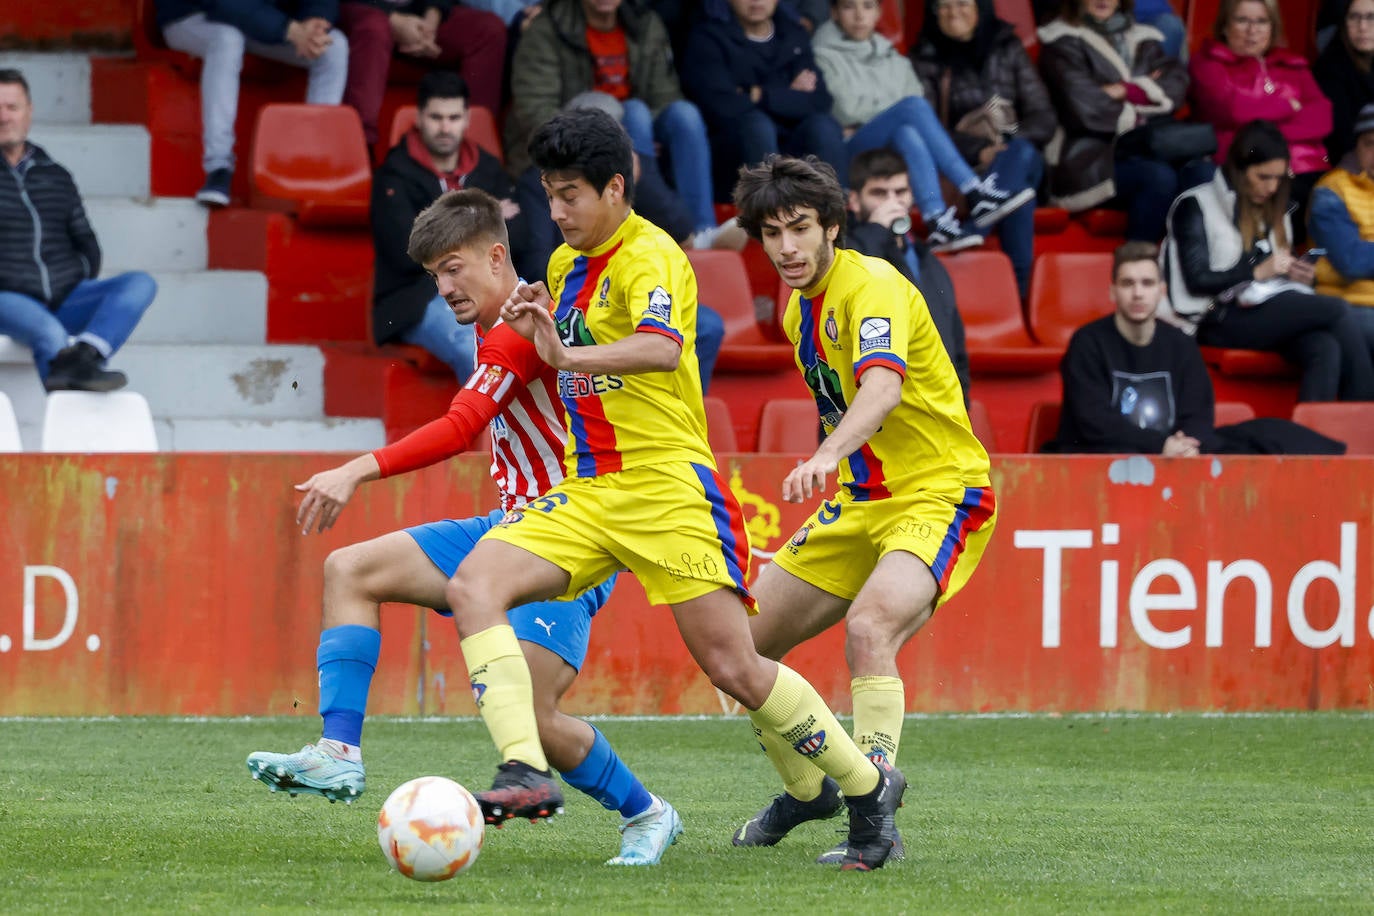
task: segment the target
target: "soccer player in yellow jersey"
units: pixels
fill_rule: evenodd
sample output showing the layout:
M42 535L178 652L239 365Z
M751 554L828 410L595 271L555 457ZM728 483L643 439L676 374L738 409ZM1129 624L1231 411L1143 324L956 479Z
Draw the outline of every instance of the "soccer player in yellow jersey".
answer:
M446 587L478 707L503 760L492 788L477 795L489 822L550 816L563 804L539 742L528 669L505 613L509 608L535 600L577 595L622 567L636 574L652 603L670 605L685 644L714 685L748 708L756 729L821 770L844 791L851 812L845 867L864 870L881 866L893 848L893 817L906 784L899 771L873 764L845 732L813 688L790 669L758 654L749 635L748 543L740 509L716 470L707 440L694 347L696 284L685 254L666 234L632 212L632 156L628 137L614 120L597 110L557 115L534 134L529 147L565 242L549 261L550 284L519 285L502 310L503 321L534 343L540 357L559 372L559 394L567 413L566 478L537 500L509 514L473 548Z
M844 619L853 699L855 741L881 766L895 763L906 705L896 653L968 579L986 546L996 517L987 454L971 430L958 380L920 293L887 262L836 247L846 214L844 195L831 168L813 158L774 157L742 170L734 193L741 226L761 244L791 290L783 325L817 406L825 438L815 452L787 475L782 484L783 498L794 503L824 496L818 509L762 571L753 589L761 612L750 621L756 647L775 660L803 641ZM843 788L764 731L759 739L784 781L785 791L734 833L736 846L774 845L796 825L838 813ZM844 859L848 846L844 843L819 857L822 862ZM830 475L838 476L838 490L826 492Z

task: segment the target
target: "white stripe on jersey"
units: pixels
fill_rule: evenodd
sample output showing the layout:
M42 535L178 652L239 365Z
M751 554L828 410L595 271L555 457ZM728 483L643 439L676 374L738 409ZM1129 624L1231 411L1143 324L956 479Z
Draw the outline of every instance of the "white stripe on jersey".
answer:
M551 369L523 387L514 373L503 367L483 363L464 386L487 394L499 403L505 400L501 412L491 425L491 474L500 491L502 508L508 511L542 494L564 478L563 454L567 443L561 400L550 396L549 386L557 377Z

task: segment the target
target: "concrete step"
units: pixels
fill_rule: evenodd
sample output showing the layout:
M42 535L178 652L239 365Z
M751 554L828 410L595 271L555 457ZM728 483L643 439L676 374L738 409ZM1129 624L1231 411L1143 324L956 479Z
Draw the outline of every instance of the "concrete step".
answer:
M42 146L54 160L71 172L79 190L85 200L95 197L120 197L145 198L150 195L151 139L147 129L141 125L93 125L35 124L30 134L31 141Z
M187 272L156 272L154 277L158 284L158 295L131 337L130 344L264 344L266 340L267 314L267 283L265 275L250 271L191 271Z
M2 344L9 339L0 337L0 351L6 352L6 358L0 362L0 388L10 398L19 428L21 440L25 451L37 451L40 447L46 395L35 370L28 349L16 347L8 349Z
M176 345L129 344L111 360L111 367L127 373L130 386L146 396L156 419L323 419L323 355L317 348L304 346Z
M373 450L385 444L385 431L381 420L372 418L327 418L312 420L277 420L267 421L224 419L173 419L165 421L170 439L162 449L181 452L200 451L267 452L281 451L298 452L345 452L356 454Z
M91 67L88 55L77 53L49 53L0 51L0 68L15 68L22 72L29 86L34 108L34 124L90 124L92 119L91 102Z
M86 198L85 205L101 246L103 256L102 277L130 270L143 270L151 272L205 270L208 261L207 212L191 199L159 198L140 200L120 198Z

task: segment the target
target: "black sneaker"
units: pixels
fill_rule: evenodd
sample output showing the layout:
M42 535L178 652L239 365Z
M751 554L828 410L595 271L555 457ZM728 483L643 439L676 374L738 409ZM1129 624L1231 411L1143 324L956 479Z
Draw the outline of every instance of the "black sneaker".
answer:
M998 176L995 171L989 173L972 189L965 196L970 219L978 228L988 228L1016 210L1034 200L1035 190L1027 187L1015 192L998 186Z
M231 169L221 168L208 173L204 184L195 196L197 202L210 207L227 207L230 203L230 191L233 173Z
M475 794L487 823L499 826L508 819L519 817L533 821L563 813L564 801L561 790L549 771L540 771L525 763L517 761L509 761L500 765L490 790Z
M822 865L836 865L842 863L848 852L848 846L847 841L842 841L816 858L816 863ZM888 858L889 861L899 861L905 859L904 844L900 831L894 829L894 838L892 850Z
M106 392L124 388L128 380L123 373L105 369L103 357L93 346L85 342L78 342L59 351L52 359L45 382L45 388L48 392L66 390Z
M846 803L849 807L849 831L846 843L846 851L841 862L841 869L868 871L881 867L893 854L896 844L895 812L901 805L906 783L904 775L894 767L878 767L879 783L871 793L855 798L847 798Z
M825 819L836 816L843 809L844 801L837 783L827 775L823 781L820 795L815 799L803 802L786 793L776 796L770 804L758 812L736 831L732 839L734 846L771 846L776 844L794 828L807 821Z
M934 225L929 227L927 243L932 252L939 253L943 252L948 253L982 245L985 240L984 236L970 229L957 218L955 207L951 206L936 218Z

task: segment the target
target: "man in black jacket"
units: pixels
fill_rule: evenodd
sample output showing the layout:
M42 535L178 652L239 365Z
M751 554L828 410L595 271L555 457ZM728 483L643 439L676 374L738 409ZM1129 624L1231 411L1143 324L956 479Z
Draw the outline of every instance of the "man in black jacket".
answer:
M127 384L124 374L105 369L105 361L125 342L156 294L156 284L147 273L132 272L97 281L102 255L71 174L27 139L32 118L32 104L27 82L17 69L0 70L0 155L6 175L0 178L0 321L0 332L31 348L36 368L47 390L111 391Z
M910 213L914 202L906 161L894 149L877 148L857 154L850 163L848 203L850 214L844 245L863 254L888 260L922 292L937 330L954 367L964 394L965 406L969 404L970 374L964 327L957 308L952 281L947 271L934 254L911 234Z
M373 178L371 218L376 254L372 332L377 343L402 342L419 345L450 366L461 383L474 369L475 339L472 327L459 325L446 302L438 295L435 283L407 254L406 245L415 217L447 190L476 187L499 199L511 241L513 262L523 277L543 278L544 269L522 242L528 235L522 213L514 200L514 186L496 158L466 136L469 90L462 77L453 72L436 70L425 75L418 89L416 126L391 150Z

